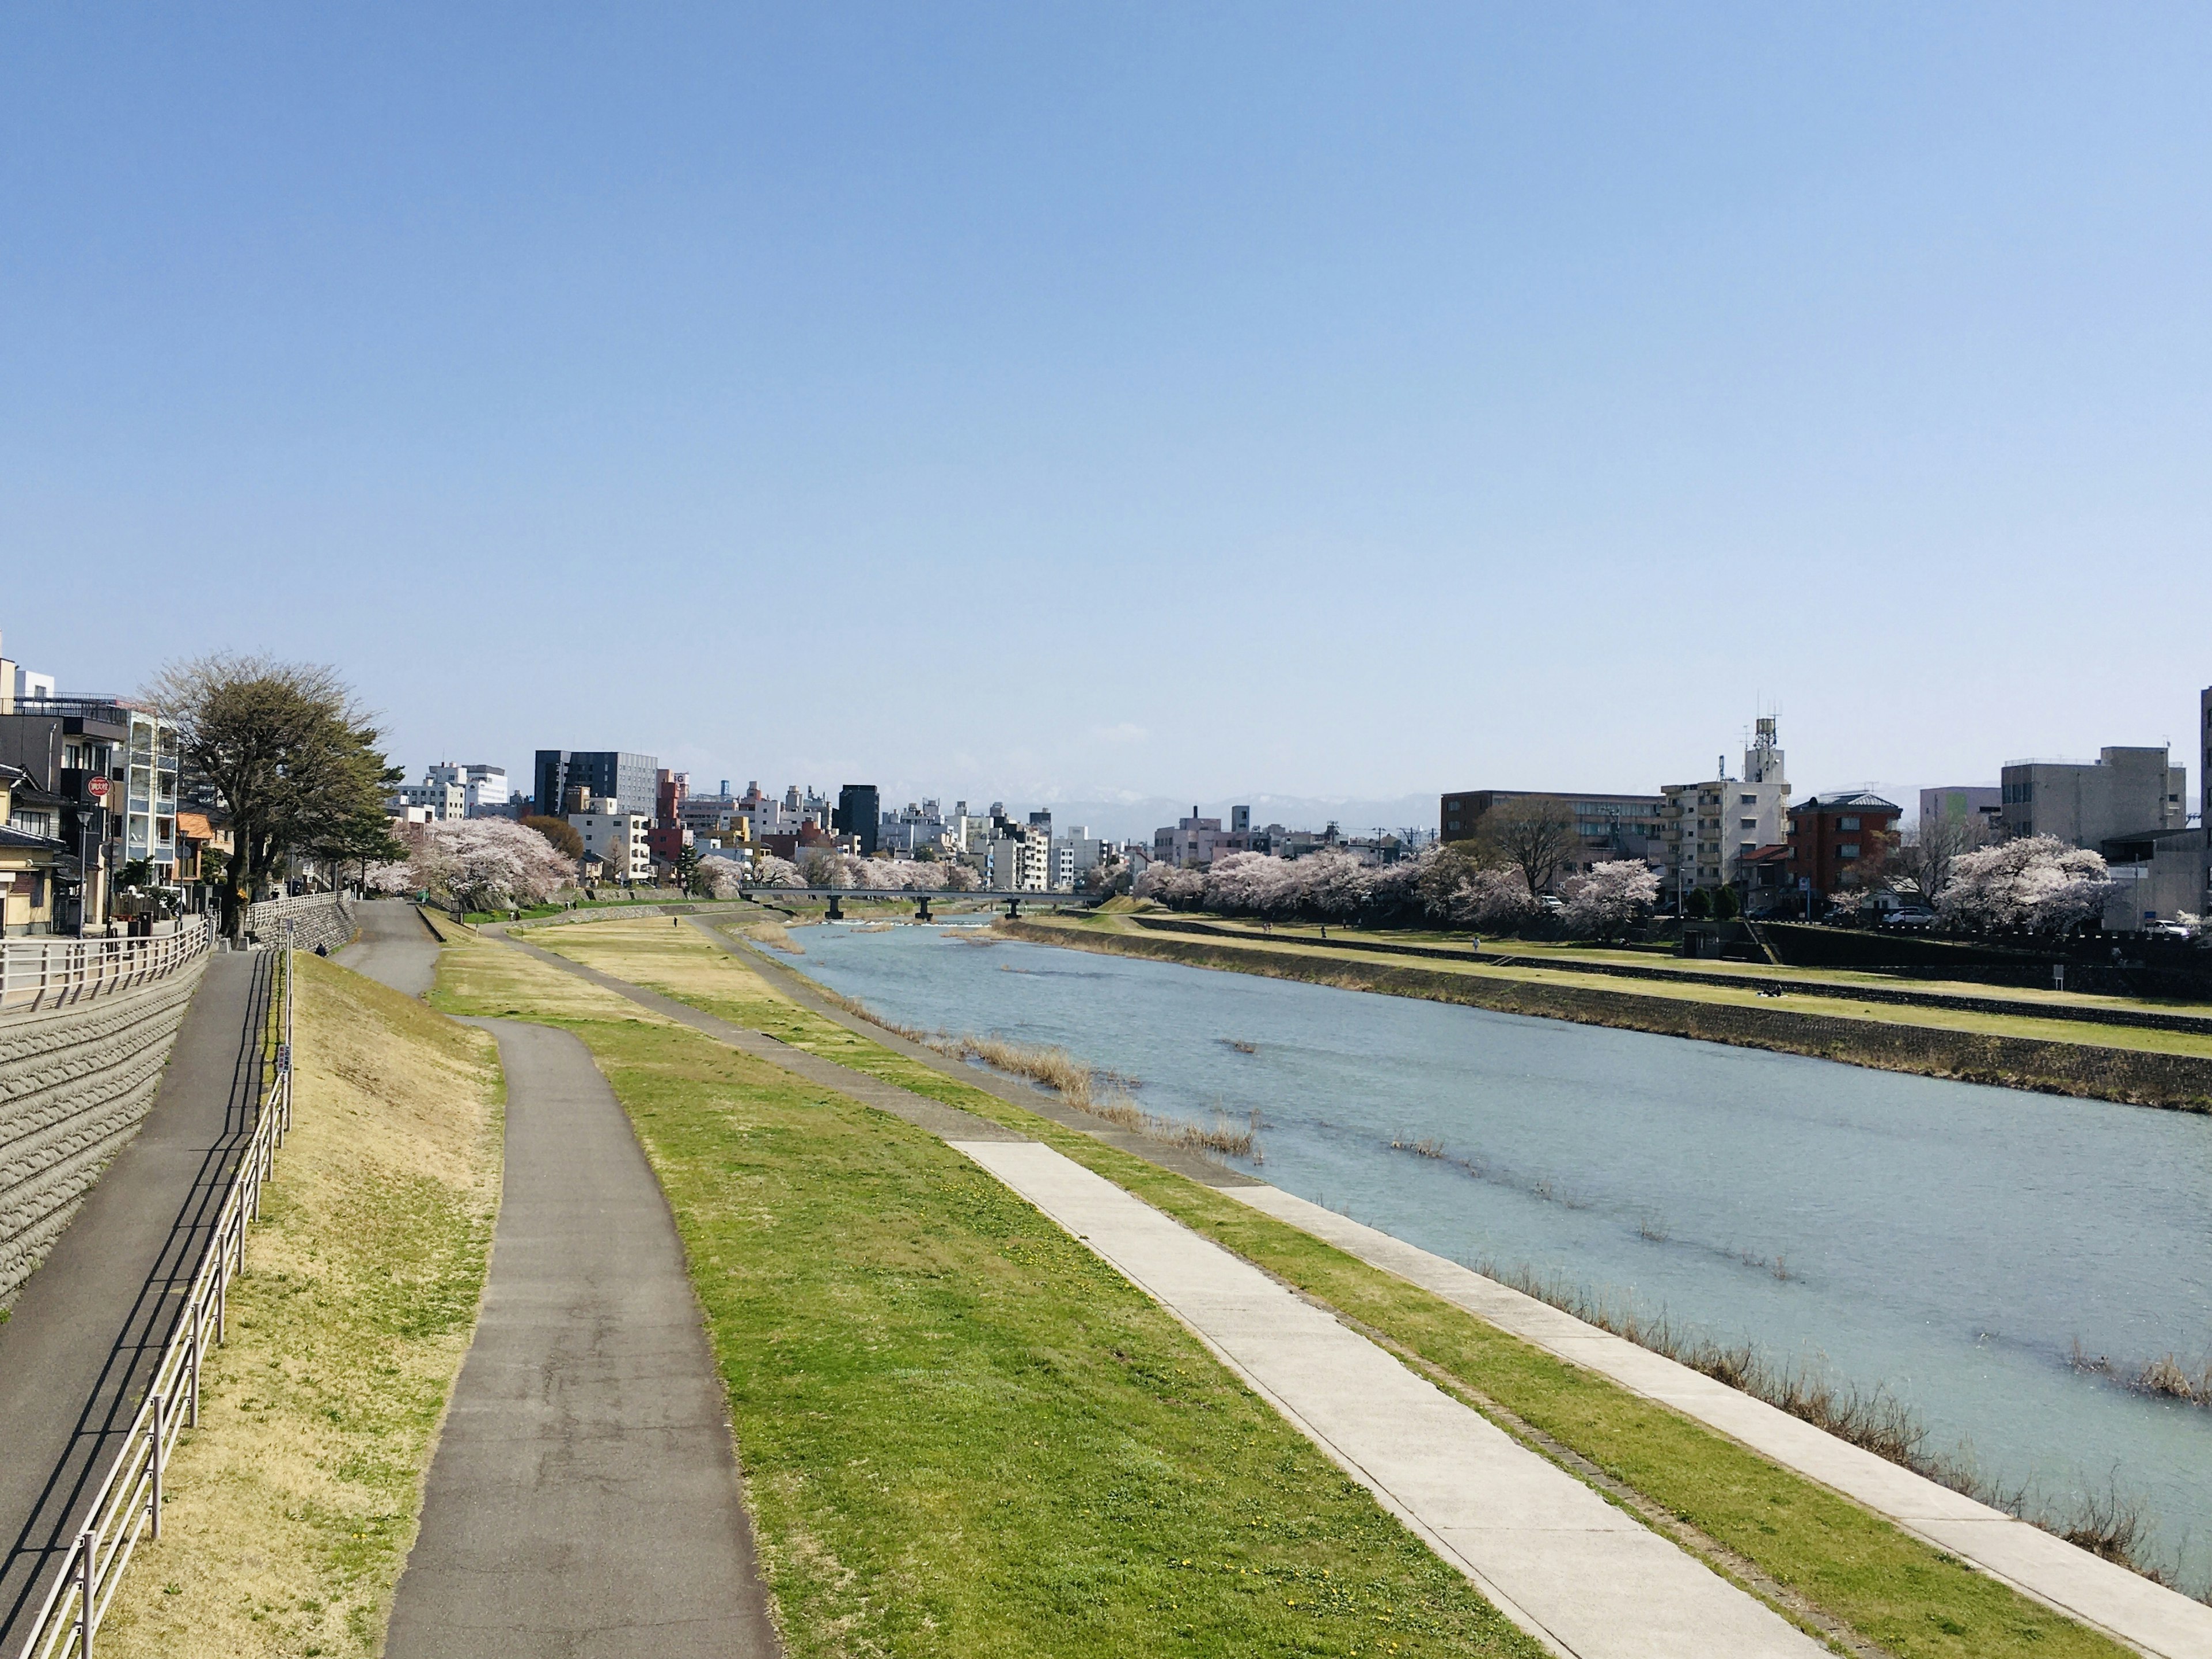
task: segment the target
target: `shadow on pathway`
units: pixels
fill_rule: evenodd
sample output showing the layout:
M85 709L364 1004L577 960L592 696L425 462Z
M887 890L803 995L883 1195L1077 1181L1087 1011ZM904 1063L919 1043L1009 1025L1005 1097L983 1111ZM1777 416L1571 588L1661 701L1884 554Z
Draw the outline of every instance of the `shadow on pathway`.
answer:
M24 1290L0 1334L0 1415L7 1455L0 1459L0 1652L13 1653L82 1522L95 1491L118 1452L173 1329L254 1121L262 1081L260 1039L269 1011L274 953L216 951L210 958L171 1052L155 1102L137 1133L118 1153Z

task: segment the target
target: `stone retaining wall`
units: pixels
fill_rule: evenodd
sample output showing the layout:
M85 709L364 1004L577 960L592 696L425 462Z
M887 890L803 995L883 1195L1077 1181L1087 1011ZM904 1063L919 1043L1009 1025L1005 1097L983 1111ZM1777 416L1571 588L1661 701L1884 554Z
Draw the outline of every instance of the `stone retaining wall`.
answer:
M312 951L319 946L332 953L350 942L357 928L350 908L341 896L325 894L308 898L268 902L249 907L245 927L262 945L281 945L286 939L286 922L290 924L292 942L295 949Z
M1091 933L1003 920L994 926L1007 936L1036 942L1473 1006L1499 1012L1706 1040L1960 1080L2175 1109L2212 1112L2212 1059L2112 1047L1982 1034L1826 1014L1455 974L1407 965L1304 957L1189 939Z
M109 1162L137 1128L153 1103L165 1063L207 962L205 956L152 986L53 1010L0 1018L0 1307L7 1307L51 1248Z

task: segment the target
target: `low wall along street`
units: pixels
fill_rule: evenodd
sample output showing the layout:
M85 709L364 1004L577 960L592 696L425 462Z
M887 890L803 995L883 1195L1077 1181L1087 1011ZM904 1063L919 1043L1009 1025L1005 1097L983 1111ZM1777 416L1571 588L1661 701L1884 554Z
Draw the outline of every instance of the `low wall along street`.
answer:
M0 1309L9 1305L112 1159L132 1135L152 1105L165 1063L208 960L203 953L173 974L140 988L56 1008L0 1017Z
M2136 1049L1984 1034L1821 1014L1452 973L1413 966L1249 949L1189 939L1086 933L1078 929L1003 920L994 925L1006 936L1035 942L1478 1006L1493 1011L1711 1041L1954 1079L2182 1110L2212 1111L2212 1060Z

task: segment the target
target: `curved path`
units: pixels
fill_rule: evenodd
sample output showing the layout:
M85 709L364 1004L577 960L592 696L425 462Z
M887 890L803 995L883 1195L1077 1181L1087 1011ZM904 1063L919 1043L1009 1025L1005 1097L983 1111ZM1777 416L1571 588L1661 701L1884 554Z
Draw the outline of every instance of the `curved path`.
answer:
M214 952L195 991L143 1126L108 1166L0 1328L0 1651L11 1652L78 1530L94 1492L117 1453L170 1337L258 1111L262 1076L259 1040L268 1012L274 952Z
M535 1656L641 1659L767 1659L779 1652L756 1561L722 1389L669 1209L623 1112L585 1046L572 1033L520 1021L479 1020L497 1039L507 1084L502 1192L483 1306L430 1465L419 1533L398 1583L384 1651L392 1659ZM363 904L362 941L338 955L341 963L411 995L430 988L440 945L410 905Z
M440 943L414 905L400 900L366 901L354 907L360 931L357 940L337 952L335 959L346 967L404 994L417 998L426 994L434 983Z

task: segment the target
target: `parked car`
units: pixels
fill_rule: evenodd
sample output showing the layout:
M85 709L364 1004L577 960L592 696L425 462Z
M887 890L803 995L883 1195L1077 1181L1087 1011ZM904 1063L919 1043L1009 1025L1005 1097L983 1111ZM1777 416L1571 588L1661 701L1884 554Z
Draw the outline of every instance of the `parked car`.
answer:
M1893 929L1917 929L1933 926L1938 919L1936 911L1923 906L1911 905L1899 907L1887 913L1881 918L1880 926Z
M2158 921L2146 926L2142 931L2144 938L2180 941L2188 941L2196 936L2189 927L2178 921Z

